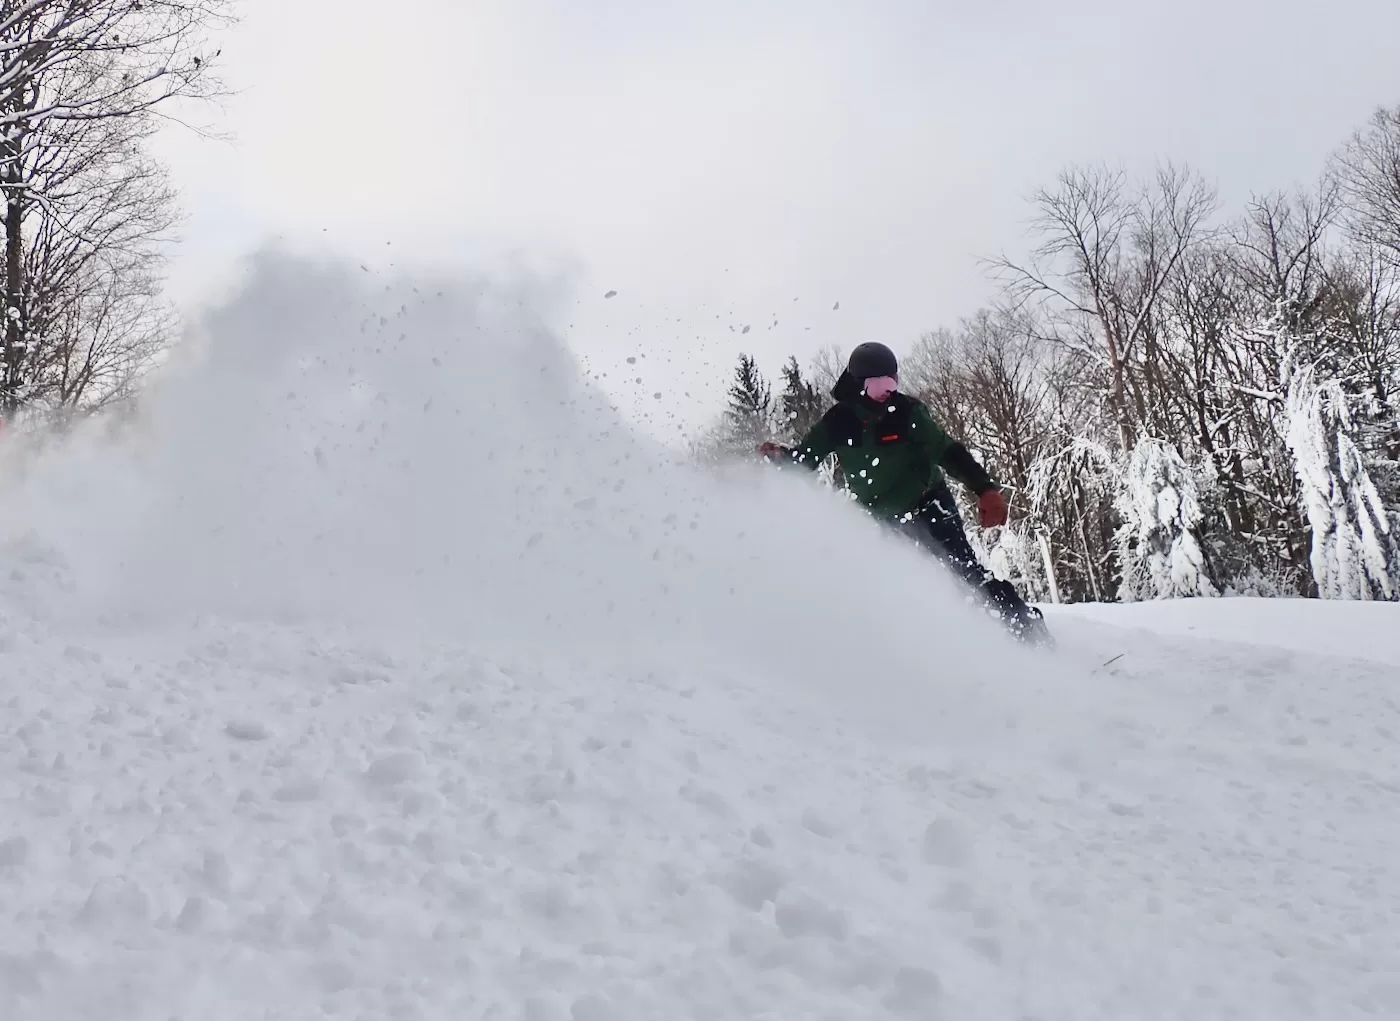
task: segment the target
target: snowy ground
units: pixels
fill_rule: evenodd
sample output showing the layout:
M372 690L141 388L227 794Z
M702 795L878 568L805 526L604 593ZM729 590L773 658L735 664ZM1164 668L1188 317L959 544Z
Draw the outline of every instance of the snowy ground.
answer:
M9 482L0 515L6 564L0 596L0 1018L15 1019L483 1018L596 1021L905 1018L1000 1021L1174 1018L1276 1021L1400 1016L1400 784L1397 608L1249 602L1055 609L1061 649L1051 657L1014 649L952 599L929 567L794 481L704 478L671 466L609 421L535 332L501 357L474 342L520 322L468 302L419 314L383 282L275 263L210 329L213 356L173 386L131 454L83 440ZM362 370L370 397L347 406L335 385Z
M1142 627L1157 633L1254 645L1279 652L1288 651L1326 655L1342 659L1365 660L1400 668L1400 609L1390 603L1283 599L1234 598L1214 601L1177 600L1127 605L1088 605L1063 608L1064 613L1126 627Z

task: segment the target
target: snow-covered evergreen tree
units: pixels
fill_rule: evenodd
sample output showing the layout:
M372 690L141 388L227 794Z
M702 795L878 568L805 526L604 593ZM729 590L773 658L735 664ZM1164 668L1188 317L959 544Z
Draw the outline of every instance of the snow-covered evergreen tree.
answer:
M783 368L784 388L779 399L783 441L796 444L821 418L829 404L810 381L804 378L795 356L791 356Z
M1400 599L1400 553L1387 511L1368 469L1366 460L1352 435L1353 424L1346 393L1337 380L1320 380L1313 364L1296 364L1292 357L1285 358L1287 436L1311 533L1310 564L1320 597L1334 599Z
M758 444L773 438L775 433L774 408L771 386L758 369L754 357L741 353L728 393L728 406L724 414L722 447L730 456L751 456Z
M1117 532L1121 572L1119 598L1124 601L1219 595L1219 590L1212 578L1199 533L1203 515L1193 473L1172 444L1146 435L1138 440L1128 458L1115 506L1123 521Z

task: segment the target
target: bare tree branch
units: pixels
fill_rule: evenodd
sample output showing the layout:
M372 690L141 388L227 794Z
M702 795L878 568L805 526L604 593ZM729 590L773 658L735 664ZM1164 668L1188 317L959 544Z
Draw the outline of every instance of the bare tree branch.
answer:
M227 0L0 0L0 189L4 194L4 349L0 391L0 412L11 416L17 408L99 401L127 386L169 320L159 306L158 245L175 222L173 193L145 150L164 108L177 101L209 102L222 94L206 36L229 21Z
M1386 252L1391 263L1400 264L1400 107L1376 109L1367 128L1357 131L1335 156L1334 165L1348 215L1348 224L1357 238Z

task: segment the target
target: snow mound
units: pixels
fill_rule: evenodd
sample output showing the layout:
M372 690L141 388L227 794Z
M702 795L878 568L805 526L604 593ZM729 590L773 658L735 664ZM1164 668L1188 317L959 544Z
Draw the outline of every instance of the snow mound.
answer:
M1057 658L1022 651L959 599L934 567L801 479L764 471L711 477L626 429L548 328L561 298L535 281L393 279L269 253L256 260L244 291L202 323L197 348L169 368L130 434L87 428L34 459L11 453L0 511L0 954L0 1017L11 1019L477 1018L540 1021L906 1018L993 1021L1150 1017L1261 1019L1381 1017L1399 1005L1400 911L1384 865L1400 834L1392 670L1303 651L1283 655L1056 614L1067 640Z

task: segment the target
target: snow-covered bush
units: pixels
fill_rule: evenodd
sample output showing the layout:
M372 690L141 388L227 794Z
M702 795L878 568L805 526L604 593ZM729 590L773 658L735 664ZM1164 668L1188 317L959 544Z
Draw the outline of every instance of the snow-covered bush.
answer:
M1165 598L1218 595L1199 536L1203 515L1193 473L1172 445L1160 439L1144 436L1135 444L1122 477L1122 486L1114 506L1122 518L1117 536L1122 574L1118 597L1126 602Z
M967 531L969 542L980 559L997 577L1012 582L1027 599L1033 602L1055 602L1053 591L1047 578L1045 559L1040 545L1031 528L1031 521L1020 519L995 529L975 528L976 516L975 508L965 509L964 520L970 523Z

